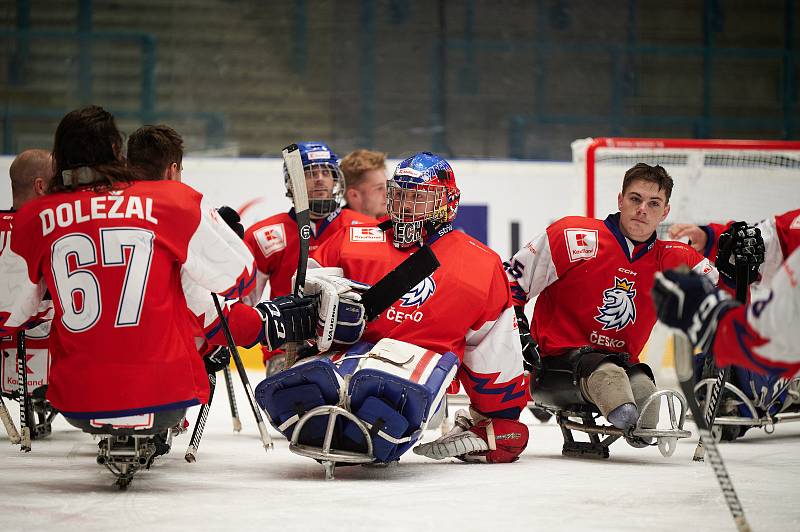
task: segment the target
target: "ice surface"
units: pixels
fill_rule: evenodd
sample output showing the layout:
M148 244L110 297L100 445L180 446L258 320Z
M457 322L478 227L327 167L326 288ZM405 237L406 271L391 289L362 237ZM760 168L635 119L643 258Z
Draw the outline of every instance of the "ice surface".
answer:
M436 462L408 453L399 464L387 468L339 467L334 481L325 481L323 467L312 460L289 453L286 440L272 430L276 449L265 454L241 387L237 381L237 395L243 426L242 433L234 434L222 378L195 464L186 463L183 458L189 440L188 433L176 438L171 454L157 460L152 470L138 472L127 492L113 487L111 473L95 463L96 441L58 419L48 440L34 441L32 453L22 454L0 427L0 530L68 530L78 531L163 530L225 530L229 532L279 530L450 531L594 530L613 531L735 530L711 468L691 461L696 439L681 440L673 457L663 458L655 447L635 450L620 440L611 446L611 459L602 461L561 457L561 433L553 420L542 425L526 411L522 420L530 425L532 440L518 463L502 465L465 464L455 460ZM800 530L800 506L796 504L800 463L800 423L778 425L773 436L753 428L743 440L719 446L753 530ZM17 421L17 403L5 400ZM199 407L189 410L192 424ZM256 384L261 377L253 372L250 380ZM438 434L429 430L426 440Z

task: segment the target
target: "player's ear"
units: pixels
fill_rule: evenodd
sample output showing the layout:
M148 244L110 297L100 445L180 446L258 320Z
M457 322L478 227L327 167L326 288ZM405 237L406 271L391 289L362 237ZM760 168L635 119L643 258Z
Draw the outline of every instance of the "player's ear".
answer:
M666 204L663 215L661 217L660 222L664 221L668 215L670 211L670 204Z
M618 195L618 210L622 211L622 206L623 194L621 191Z

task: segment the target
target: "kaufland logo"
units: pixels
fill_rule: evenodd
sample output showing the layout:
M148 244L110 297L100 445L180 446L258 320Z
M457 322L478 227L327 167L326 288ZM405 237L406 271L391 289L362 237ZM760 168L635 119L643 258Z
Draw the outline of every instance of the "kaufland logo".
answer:
M380 228L372 226L350 226L350 238L351 242L386 242L385 233Z
M597 256L598 244L598 231L585 229L566 229L564 232L565 236L565 240L569 256L570 262L589 259Z

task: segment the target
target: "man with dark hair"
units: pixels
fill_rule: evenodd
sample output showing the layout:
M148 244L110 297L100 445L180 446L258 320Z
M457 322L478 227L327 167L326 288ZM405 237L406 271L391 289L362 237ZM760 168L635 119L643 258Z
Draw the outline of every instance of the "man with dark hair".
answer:
M55 174L49 195L25 205L16 215L9 243L0 252L0 334L11 334L43 319L42 298L47 289L53 295L52 360L48 399L72 424L89 431L129 416L144 416L152 423L171 427L188 407L209 400L208 378L193 338L198 328L187 309L200 316L213 292L230 300L242 294L251 283L255 265L249 249L194 189L178 182L144 180L141 168L126 165L121 155L122 138L110 113L94 105L67 113L56 130L54 144ZM312 337L316 314L310 301L291 297L279 301L259 303L255 308L228 300L223 308L230 317L233 335L243 346L261 342L274 349L286 341ZM205 323L202 331L210 343L223 345L225 340L217 319ZM188 290L189 285L199 285L203 290ZM193 298L194 293L203 293L202 301Z
M363 149L358 149L346 155L339 163L346 182L345 195L346 207L376 219L382 219L387 217L387 181L385 159L387 154Z
M654 428L658 420L657 406L644 413L638 410L656 389L652 370L637 359L656 321L650 293L655 273L684 264L717 282L717 272L707 260L683 243L658 241L655 230L668 214L673 181L663 167L638 163L626 172L618 199L619 212L610 215L603 221L592 218L569 216L556 221L512 257L506 266L522 331L528 330L523 307L529 299L538 296L531 323L526 356L536 379L541 378L541 386L548 385L548 371L571 371L576 395L595 405L611 424L624 430L633 429L642 414L642 428ZM638 447L646 442L630 438L629 443Z
M147 125L138 129L129 137L127 145L127 155L129 163L144 170L151 179L159 179L181 181L182 161L184 150L183 139L175 130L165 125Z

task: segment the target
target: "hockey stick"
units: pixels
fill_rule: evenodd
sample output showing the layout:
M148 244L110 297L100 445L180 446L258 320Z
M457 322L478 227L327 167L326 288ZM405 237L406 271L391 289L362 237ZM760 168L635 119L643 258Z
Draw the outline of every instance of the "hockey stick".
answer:
M19 444L21 440L21 437L1 396L0 397L0 417L7 433L12 444Z
M25 340L25 333L22 331L17 334L17 372L20 413L20 428L21 434L20 449L24 452L31 452L31 435L30 422L33 416L30 407L30 399L28 395L27 378L28 367Z
M287 170L292 190L292 196L294 205L299 238L299 248L297 272L295 278L294 295L303 296L308 260L311 233L308 194L300 151L296 144L291 144L282 150L282 154ZM297 359L297 353L300 343L288 342L282 347L286 353L286 368L291 367Z
M705 420L706 425L712 430L719 408L723 392L730 377L731 368L728 366L719 370L716 380L713 385L708 397L706 397ZM736 268L736 299L743 304L746 303L747 295L747 288L749 284L749 273L747 263L737 263ZM704 461L704 447L703 438L699 439L693 455L693 461ZM705 356L711 356L709 353Z
M266 451L273 447L273 443L254 398L254 394L251 386L244 366L235 344L228 324L216 295L211 294L228 346L243 385L245 389L245 393L256 420L262 443Z
M682 390L687 399L701 438L705 443L710 463L724 496L727 505L739 532L747 532L751 530L744 514L743 508L739 500L716 443L711 433L710 425L706 424L702 411L694 396L694 376L692 364L693 352L691 345L683 333L675 333L673 337L675 349L675 364L677 376Z
M189 445L184 457L187 462L192 463L196 462L196 456L201 439L203 434L214 393L216 384L216 372L209 372L208 377L210 389L208 402L201 406L191 437Z
M240 419L234 391L230 368L226 365L223 370L227 390L233 425L234 432L240 432L242 427Z

